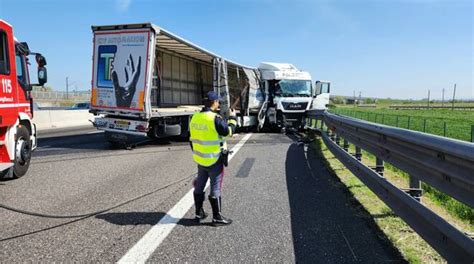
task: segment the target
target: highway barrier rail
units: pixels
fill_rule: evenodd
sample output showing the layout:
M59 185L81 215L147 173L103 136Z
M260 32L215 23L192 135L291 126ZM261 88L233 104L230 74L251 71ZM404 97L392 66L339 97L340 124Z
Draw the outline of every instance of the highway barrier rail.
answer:
M474 208L474 144L462 141L389 126L382 125L326 112L316 111L308 113L308 123L313 125L315 120L322 120L320 128L313 128L321 131L322 138L327 147L343 164L400 217L409 225L442 256L449 262L458 263L474 263L474 242L471 236L456 228L420 202L420 198L422 194L421 181L456 199L469 206ZM383 176L385 161L408 173L410 178L408 189L401 189L390 182ZM376 156L376 166L371 168L361 162L362 149ZM349 153L349 144L354 144L356 153Z

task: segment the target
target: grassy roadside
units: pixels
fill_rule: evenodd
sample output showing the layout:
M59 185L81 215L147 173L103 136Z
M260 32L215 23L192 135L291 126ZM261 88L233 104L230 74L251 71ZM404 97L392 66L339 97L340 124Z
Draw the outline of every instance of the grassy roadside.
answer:
M376 224L385 234L392 243L410 263L446 263L446 261L401 219L394 214L391 209L387 206L355 176L338 161L326 147L320 138L315 140L314 146L321 154L322 158L331 174L339 179L370 215L362 216L373 218ZM390 181L400 179L393 170L387 169L385 175ZM423 196L422 202L430 207L437 206L428 198ZM450 219L460 225L466 228L466 224L455 219ZM450 214L443 213L442 207L437 209L443 217ZM370 162L369 158L365 157L364 163ZM403 185L403 182L395 182L395 186L399 184Z

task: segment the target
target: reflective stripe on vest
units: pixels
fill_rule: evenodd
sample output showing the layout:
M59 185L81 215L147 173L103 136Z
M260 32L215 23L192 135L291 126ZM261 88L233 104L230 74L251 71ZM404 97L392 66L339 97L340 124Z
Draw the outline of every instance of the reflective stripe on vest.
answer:
M218 158L220 156L220 152L218 153L211 153L205 154L207 153L202 153L198 151L193 150L193 154L199 156L203 158Z
M222 141L218 140L214 141L200 140L191 138L190 141L194 143L196 143L202 145L220 145Z
M190 128L190 141L192 142L193 150L193 158L195 162L202 166L208 167L211 166L217 162L221 154L221 146L223 142L217 131L215 127L215 119L217 114L210 111L204 112L195 113L192 118L189 126Z

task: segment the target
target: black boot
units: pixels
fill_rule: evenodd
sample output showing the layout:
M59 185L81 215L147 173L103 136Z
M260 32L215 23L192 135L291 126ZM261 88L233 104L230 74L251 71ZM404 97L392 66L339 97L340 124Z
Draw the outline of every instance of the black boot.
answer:
M212 196L209 196L209 200L212 208L213 214L212 224L215 226L222 225L228 225L232 223L232 220L225 217L221 214L221 197L217 198Z
M205 193L199 194L194 193L195 211L195 220L198 224L199 223L204 219L208 216L207 215L204 211L203 207L203 203L205 198Z

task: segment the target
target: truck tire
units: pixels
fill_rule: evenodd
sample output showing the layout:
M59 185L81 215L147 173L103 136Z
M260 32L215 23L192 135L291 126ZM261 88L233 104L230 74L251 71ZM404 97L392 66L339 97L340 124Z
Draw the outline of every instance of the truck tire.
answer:
M15 148L13 172L13 178L19 178L25 175L29 167L31 158L32 149L29 131L25 126L20 125L17 130L15 138Z

